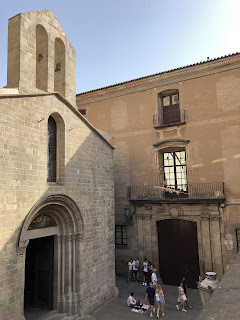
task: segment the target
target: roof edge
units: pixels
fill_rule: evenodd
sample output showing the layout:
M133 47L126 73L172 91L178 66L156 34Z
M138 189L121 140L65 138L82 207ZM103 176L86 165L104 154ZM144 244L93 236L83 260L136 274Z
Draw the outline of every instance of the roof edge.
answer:
M70 108L73 113L77 116L91 129L106 143L107 143L109 147L110 147L114 150L115 149L111 144L110 142L106 140L104 136L100 134L96 128L76 109L69 101L58 92L53 92L49 93L45 92L47 93L28 93L22 94L24 93L18 94L8 94L0 95L0 99L17 98L29 97L44 96L55 96L67 106Z
M180 67L171 69L157 73L129 80L118 83L111 85L91 90L76 94L76 96L80 96L85 94L99 91L108 89L119 86L136 81L145 79L168 73L169 73L193 67L200 65L207 64L211 62L220 60L235 56L240 55L240 52L236 52L236 53L231 54L208 60Z

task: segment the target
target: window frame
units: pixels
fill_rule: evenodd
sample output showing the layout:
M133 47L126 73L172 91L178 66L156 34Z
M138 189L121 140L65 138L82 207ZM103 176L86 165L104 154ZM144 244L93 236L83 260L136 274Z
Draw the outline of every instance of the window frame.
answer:
M179 96L179 92L177 91L174 93L163 94L161 98L162 100L162 107L165 108L163 107L168 107L172 106L177 105L179 106L179 110L180 110ZM166 106L164 106L164 104L163 99L167 97L170 97L170 104ZM176 94L178 97L178 103L172 103L172 99L174 99L171 97L175 96Z
M128 243L127 226L125 225L115 225L115 245L118 246L118 245L121 246L127 246L128 244ZM117 233L117 228L120 228L120 237L118 238L117 234L118 232ZM122 243L117 242L117 238L120 239L121 240L120 242ZM124 239L124 233L125 235L125 242Z
M186 192L187 192L188 187L187 168L187 164L186 151L184 150L179 150L175 149L177 150L169 150L162 153L163 175L164 183L165 187L169 187L175 190L180 190ZM178 171L177 172L177 167L185 167L185 172L186 178L185 176L186 183L178 183L178 179L177 175ZM166 175L165 168L173 168L174 180L174 185L169 183L170 184L166 184L167 178L166 180ZM184 165L180 163L181 164L176 164L176 159L177 155L175 154L178 152L184 152L185 157L185 161ZM173 154L172 159L173 157L173 165L165 165L165 160L164 155L166 154ZM186 186L185 188L183 187Z

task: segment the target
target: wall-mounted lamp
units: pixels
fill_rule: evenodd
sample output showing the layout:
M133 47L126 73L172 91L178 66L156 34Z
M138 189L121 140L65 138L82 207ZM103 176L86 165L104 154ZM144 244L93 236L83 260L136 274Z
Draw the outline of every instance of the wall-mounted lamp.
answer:
M226 204L224 203L220 203L220 205L218 205L222 208L225 208L226 206Z
M132 226L132 215L129 214L129 207L127 206L124 207L124 212L125 220L123 222L124 224L128 224Z

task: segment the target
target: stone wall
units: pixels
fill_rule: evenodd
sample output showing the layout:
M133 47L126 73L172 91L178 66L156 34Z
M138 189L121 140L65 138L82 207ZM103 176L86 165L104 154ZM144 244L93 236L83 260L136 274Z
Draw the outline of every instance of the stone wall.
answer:
M194 219L198 220L198 231L203 239L199 243L200 269L203 277L205 270L210 272L213 267L218 269L219 277L235 258L237 251L236 229L240 228L239 208L240 202L239 184L240 150L239 134L240 106L238 97L240 86L240 54L229 56L211 61L169 71L77 95L77 103L78 109L85 109L87 118L94 126L109 133L110 137L110 143L116 148L114 158L115 180L115 198L116 202L115 211L117 225L122 225L124 220L124 207L129 206L129 212L133 217L133 226L127 225L128 237L128 246L118 246L116 250L116 263L117 273L127 276L127 262L131 256L139 255L139 247L143 246L142 240L137 238L137 214L141 207L128 201L127 186L150 186L163 183L162 152L174 148L186 151L187 171L188 183L201 183L224 182L226 200L224 204L210 202L203 204L198 202L182 205L180 201L175 203L183 209L184 214L178 219L192 219L190 212L194 212ZM161 93L172 92L179 92L179 99L180 109L185 111L185 120L178 124L159 127L153 127L153 115L157 114L161 117L162 108L161 103ZM169 211L170 204L161 203L159 198L159 211L154 214L152 229L156 228L156 220L171 218ZM159 262L156 254L154 258L151 248L147 248L141 255L141 260L144 256L151 257L157 266ZM215 217L212 221L209 235L208 218L213 212ZM153 242L158 253L158 238L155 233ZM153 203L146 198L144 204L151 207ZM145 210L143 215L152 214L149 210ZM212 236L211 249L209 242ZM162 212L161 204L165 208Z
M204 307L200 315L197 319L200 320L211 320L216 319L223 320L225 319L238 320L240 316L239 308L240 288L239 273L240 257L239 253L230 268L224 276L215 290L211 297L209 301Z
M19 254L19 238L21 229L28 214L36 204L47 196L60 194L71 198L79 209L82 219L81 227L83 232L76 250L77 307L77 314L90 314L114 295L115 279L114 256L114 212L113 157L113 150L109 144L68 102L63 100L59 94L50 94L39 95L0 96L0 184L1 188L0 197L0 262L1 268L0 277L1 281L0 296L0 319L19 320L23 314L24 286L25 255ZM61 183L47 183L47 151L48 139L47 130L48 118L52 113L62 118L65 128L64 174ZM60 295L54 299L60 299Z

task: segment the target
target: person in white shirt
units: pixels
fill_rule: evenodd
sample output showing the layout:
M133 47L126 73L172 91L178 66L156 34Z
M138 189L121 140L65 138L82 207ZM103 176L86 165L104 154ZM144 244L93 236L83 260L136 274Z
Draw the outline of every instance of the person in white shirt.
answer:
M135 283L136 277L137 275L137 279L139 282L139 262L136 257L135 259L134 257L134 260L132 264L133 266L133 279Z
M145 286L147 285L147 281L148 267L148 263L147 258L145 258L143 264L143 274L144 278L142 286L143 285L144 286L145 284Z
M134 307L136 305L136 301L133 296L134 296L134 294L132 291L131 293L127 300L127 306L130 307Z
M151 281L152 281L154 288L157 284L157 274L156 276L157 269L153 268L153 271L151 277Z
M132 277L133 267L133 260L132 257L128 263L128 278L127 282L132 281Z

